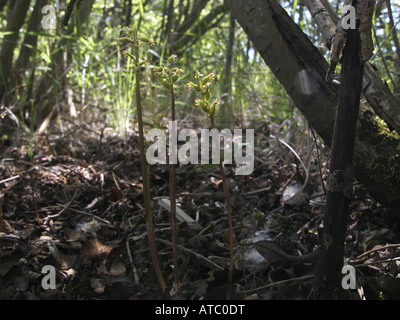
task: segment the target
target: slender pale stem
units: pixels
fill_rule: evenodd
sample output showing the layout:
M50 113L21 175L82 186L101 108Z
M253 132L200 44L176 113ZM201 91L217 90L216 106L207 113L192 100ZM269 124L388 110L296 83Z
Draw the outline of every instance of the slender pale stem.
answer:
M177 235L178 229L177 231L176 210L176 187L175 168L175 164L168 163L169 170L170 192L171 219L172 237L173 250L174 272L174 282L177 283L179 274L178 264L178 260L177 245L178 247L177 239ZM171 104L171 117L172 121L175 121L175 97L173 85L172 80L170 75L170 84L171 90L170 88Z
M144 145L144 135L143 120L141 100L140 89L140 67L137 62L135 73L136 89L137 113L139 129L139 145L140 153L141 165L143 180L143 185L144 203L146 222L147 232L150 250L152 259L156 274L162 290L164 293L166 290L166 286L160 267L155 244L154 226L153 226L151 206L150 184L149 169L147 161L146 161ZM135 53L136 61L139 61L139 48L135 45Z
M2 205L1 196L0 199L0 232L3 232L3 216L2 209Z
M226 202L226 206L228 218L229 234L229 244L230 258L229 271L228 280L230 284L232 283L233 263L233 233L232 216L232 212L230 198L229 190L228 188L226 176L224 171L222 163L220 161L219 166L219 168L223 186ZM214 129L215 128L215 124L214 117L212 114L210 117L211 124L211 128Z

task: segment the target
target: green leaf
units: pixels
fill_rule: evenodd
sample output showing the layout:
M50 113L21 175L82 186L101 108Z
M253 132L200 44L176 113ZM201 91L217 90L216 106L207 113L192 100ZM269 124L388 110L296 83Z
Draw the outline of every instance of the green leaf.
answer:
M139 8L142 19L143 19L145 18L144 13L144 8L142 0L140 0L139 3Z
M46 62L50 64L51 63L51 59L49 55L44 52L41 52L40 55Z

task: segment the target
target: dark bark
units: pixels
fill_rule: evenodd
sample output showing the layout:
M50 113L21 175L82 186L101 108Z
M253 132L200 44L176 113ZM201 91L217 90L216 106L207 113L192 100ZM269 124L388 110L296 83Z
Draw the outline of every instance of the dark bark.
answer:
M6 5L8 1L9 0L0 0L0 12L2 12L2 11Z
M163 40L167 37L170 32L172 28L174 17L174 0L170 0L167 13L167 21L165 29L163 31L161 38Z
M374 69L371 64L367 62L365 65L364 76L363 93L367 100L378 116L384 120L390 129L395 130L400 134L400 105L399 100L394 97L386 83L382 82L378 74ZM330 5L327 1L317 0L303 0L312 15L314 20L318 26L323 36L326 40L329 46L336 29L336 25L338 18L336 14L334 14L333 18L330 18L331 14L327 13L333 11Z
M393 71L394 75L393 76L393 87L394 85L393 91L394 95L400 100L400 45L395 26L395 22L393 16L390 0L386 0L386 5L388 10L389 22L390 27L392 31L393 44L394 43L395 44L396 52L394 56L393 57L393 64L394 62Z
M393 60L393 80L394 88L393 93L396 98L400 100L400 51L394 55Z
M327 187L327 204L325 210L323 224L323 234L320 246L320 254L316 270L316 281L321 299L334 299L343 298L343 292L341 286L341 270L343 266L344 244L345 233L349 215L350 205L352 198L353 174L353 154L362 85L363 71L363 64L360 60L359 53L361 41L358 30L349 29L347 33L347 40L343 53L341 75L341 85L339 93L339 100L337 109L334 129L330 170Z
M221 118L218 122L225 127L230 127L234 119L232 117L233 114L231 97L232 93L232 77L231 73L233 56L233 52L235 27L235 18L231 15L230 16L229 36L228 40L226 52L225 61L224 78L222 82L223 86L223 92L224 96L223 98L224 104L223 108L220 108L220 114Z
M48 115L54 112L53 117L57 116L53 109L56 97L55 93L59 93L63 95L65 91L66 79L66 75L65 71L70 62L65 59L64 53L72 44L72 39L67 37L55 40L53 47L58 49L53 49L51 57L51 71L46 72L38 82L39 83L35 90L34 96L35 100L35 104L42 106L40 110L36 110L37 114L36 117L37 124L41 123ZM86 27L89 16L95 0L86 0L82 1L79 1L75 4L76 8L73 12L70 22L67 28L63 31L64 35L72 35L76 30L77 37L82 35ZM56 88L52 87L55 85L57 86Z
M126 14L125 21L125 26L129 27L131 23L132 15L132 0L127 0Z
M4 36L0 54L0 101L7 92L13 88L13 84L12 65L14 54L14 49L16 48L19 35L19 31L22 26L23 25L29 8L30 0L16 0L13 9L9 11L7 19L7 26L5 31L10 33Z
M207 15L203 18L191 28L191 32L182 34L179 27L177 34L182 35L177 39L171 40L170 49L179 55L180 51L189 46L194 44L197 40L209 30L216 26L221 20L225 13L228 11L225 5L221 5L216 7ZM194 34L195 36L191 35Z
M209 1L210 0L196 0L198 1L194 1L194 4L191 11L187 16L183 23L175 30L178 34L183 34L187 32L195 23L198 19L202 10L203 10Z
M77 0L70 0L70 2L68 4L62 24L65 26L68 26L69 21L73 11L73 9Z
M32 55L37 44L38 35L36 34L40 29L40 24L42 15L41 13L42 7L46 4L47 0L36 0L33 12L32 12L28 22L27 28L27 32L23 41L20 52L19 56L15 64L16 73L20 76L21 74L28 65L30 58ZM20 77L18 80L20 81Z
M338 92L337 88L325 82L325 75L329 65L317 49L302 31L287 14L285 10L276 1L246 0L226 0L225 3L233 15L240 24L252 42L254 47L260 54L294 102L296 107L300 109L311 125L323 139L327 145L331 145L335 114L334 110Z
M279 5L276 1L248 0L225 0L226 5L245 31L255 47L292 99L296 106L304 115L312 127L322 138L327 145L331 145L332 141L338 88L325 82L325 76L328 69L328 64L315 46ZM363 109L360 118L360 123L354 156L355 164L355 175L358 181L364 184L372 195L385 206L392 209L396 216L400 218L400 178L398 173L400 169L399 160L400 141L391 135L382 135L381 131L370 112ZM364 87L363 95L374 97L368 90L374 86L366 75L368 82ZM390 92L383 91L384 97L390 103L394 98ZM382 83L379 78L372 78L377 84ZM366 64L365 74L368 69Z

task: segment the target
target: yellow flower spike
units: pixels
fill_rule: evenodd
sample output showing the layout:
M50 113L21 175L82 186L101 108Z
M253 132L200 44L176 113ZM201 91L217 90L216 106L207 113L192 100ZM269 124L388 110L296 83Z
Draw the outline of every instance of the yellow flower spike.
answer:
M201 90L199 85L194 83L191 81L189 81L187 85L189 88L192 88L198 91L199 91Z
M172 75L171 75L173 83L174 82L176 82L182 75L183 72L184 74L184 70L182 69L177 68L173 68L171 71Z
M208 103L204 102L202 99L198 98L195 99L195 104L201 107L201 108L205 113L209 114L210 110L209 111Z
M203 95L204 99L207 101L210 99L211 95L209 91L207 89Z
M114 41L119 45L124 42L124 38L116 38Z
M210 114L213 115L214 115L216 110L216 106L222 103L222 101L218 99L214 99L214 100L210 108Z
M197 70L195 74L195 79L199 80L205 75L202 74Z
M122 53L124 57L128 57L132 58L136 63L136 59L132 54L125 50L126 51L122 51L124 52Z
M180 75L176 74L172 74L172 80L174 84L178 79L179 79Z
M149 38L145 37L139 37L139 40L142 42L146 43L150 43L151 41Z
M165 87L168 89L172 88L171 87L169 82L167 78L163 78L162 77L161 82L164 86Z
M204 94L208 92L209 91L209 87L210 87L212 83L210 82L206 82L208 83L202 84L201 89L201 93Z
M118 38L114 40L118 45L121 45L123 43L131 43L129 44L135 43L132 40L127 37L123 37L125 38Z
M146 59L144 60L142 60L139 64L139 66L143 66L144 65L149 66L150 64L148 60Z
M208 75L204 77L203 77L202 81L204 85L205 84L215 79L215 75L213 72Z
M168 63L173 60L173 61L177 61L178 59L178 58L176 54L172 54L167 60L167 64Z
M163 67L154 67L153 70L156 74L157 72L157 74L162 72L163 71Z
M134 38L136 39L137 37L137 30L135 26L133 28L125 27L124 26L124 31L127 37Z
M151 46L155 45L155 41L154 40L147 37L143 37L139 36L138 39L140 42L148 44Z

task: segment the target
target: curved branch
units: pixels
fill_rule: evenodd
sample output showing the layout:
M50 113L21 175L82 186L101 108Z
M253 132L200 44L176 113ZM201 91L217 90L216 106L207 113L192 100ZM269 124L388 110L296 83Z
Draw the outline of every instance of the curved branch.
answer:
M224 16L228 10L226 6L223 4L217 7L216 7L206 16L194 26L192 27L190 31L185 33L179 38L171 43L170 47L172 51L177 52L181 51L183 47L187 47L188 45L192 45L208 31L217 26Z

